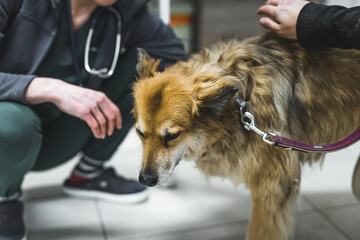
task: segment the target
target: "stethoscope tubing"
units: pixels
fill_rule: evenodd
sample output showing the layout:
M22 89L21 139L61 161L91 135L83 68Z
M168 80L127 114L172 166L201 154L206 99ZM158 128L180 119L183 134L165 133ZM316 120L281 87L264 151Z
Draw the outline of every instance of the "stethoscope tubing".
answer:
M92 75L96 76L103 79L111 77L114 73L118 60L120 54L121 42L121 29L122 25L120 13L112 7L108 7L104 8L101 8L94 14L88 34L86 41L84 57L84 66L87 72ZM89 64L89 54L91 45L91 41L94 33L94 29L99 15L106 11L110 12L116 17L117 23L117 27L116 42L114 54L112 63L110 69L106 68L98 69L91 68ZM74 61L74 65L76 73L76 77L79 85L83 86L80 70L74 34L73 22L71 12L71 4L70 0L67 1L69 33L70 33L71 47L72 54Z
M84 65L86 70L91 74L101 78L108 78L112 76L115 70L118 60L119 54L120 56L121 40L121 17L118 11L113 8L114 7L109 7L107 8L103 8L95 13L92 20L91 26L89 30L86 42L85 48ZM89 62L89 55L91 43L91 41L98 16L105 11L108 11L112 13L116 16L117 20L117 29L116 42L114 54L112 63L110 69L105 68L97 70L90 67Z

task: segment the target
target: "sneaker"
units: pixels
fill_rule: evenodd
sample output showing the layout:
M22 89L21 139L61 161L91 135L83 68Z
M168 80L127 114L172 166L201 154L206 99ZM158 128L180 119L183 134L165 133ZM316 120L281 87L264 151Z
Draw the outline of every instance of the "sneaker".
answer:
M98 176L94 178L81 182L73 182L68 179L64 182L63 189L66 194L72 197L75 197L89 199L96 199L115 202L122 203L138 203L144 201L148 198L148 192L146 187L137 182L132 180L128 180L120 176L116 175L114 168L107 168Z
M354 196L360 201L360 156L355 167L353 175L352 184L352 188Z
M0 240L26 240L25 233L25 226L23 218L24 209L22 201L17 200L11 200L5 201L0 202Z

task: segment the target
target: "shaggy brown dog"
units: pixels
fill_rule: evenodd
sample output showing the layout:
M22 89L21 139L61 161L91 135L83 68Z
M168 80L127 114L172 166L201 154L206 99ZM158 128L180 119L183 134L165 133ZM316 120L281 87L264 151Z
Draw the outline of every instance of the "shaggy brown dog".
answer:
M266 144L256 133L245 130L241 121L239 110L232 100L235 94L250 102L249 110L255 117L258 128L300 141L317 144L325 144L338 141L351 133L360 126L360 52L351 50L342 50L325 48L317 49L302 48L294 41L281 39L270 34L241 41L223 42L192 56L187 62L180 62L161 73L155 72L159 63L146 57L140 63L139 81L134 85L136 129L143 143L143 161L139 180L150 187L165 182L180 160L193 160L201 171L207 176L219 176L230 179L236 184L245 182L252 195L252 214L247 233L247 240L281 240L290 238L294 225L292 211L297 196L299 192L301 163L312 162L323 158L324 154L307 154L296 151L289 151Z

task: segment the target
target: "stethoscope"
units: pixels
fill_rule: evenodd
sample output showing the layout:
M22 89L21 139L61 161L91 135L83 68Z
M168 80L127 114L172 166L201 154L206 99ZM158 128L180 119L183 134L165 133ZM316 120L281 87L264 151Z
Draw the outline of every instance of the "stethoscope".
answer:
M121 42L121 17L118 11L112 7L105 7L97 10L93 16L90 28L87 37L85 48L84 60L84 64L86 71L90 74L98 77L103 79L111 77L114 73L118 60L120 52ZM116 42L113 59L110 69L106 68L97 69L90 67L89 62L89 55L93 33L94 33L94 29L99 16L105 12L109 12L113 14L116 18L117 22L117 27ZM71 11L71 5L70 0L67 1L68 15L68 21L70 36L72 51L76 73L76 77L80 86L83 85L81 77L80 69L78 60L76 44L75 41L73 25Z

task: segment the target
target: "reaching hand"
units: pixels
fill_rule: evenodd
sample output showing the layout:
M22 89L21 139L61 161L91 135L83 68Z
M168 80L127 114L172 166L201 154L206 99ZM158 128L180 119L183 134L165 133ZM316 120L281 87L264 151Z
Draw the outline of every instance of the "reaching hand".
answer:
M45 102L52 102L63 112L81 119L85 121L91 129L95 137L100 138L105 138L106 134L111 135L115 128L121 129L122 121L120 111L118 108L104 93L97 91L76 86L76 85L69 84L60 80L45 78L35 78L30 84L25 94L25 97L28 102L33 104Z
M296 30L296 24L298 16L301 10L309 1L299 0L268 0L264 5L260 7L257 11L258 14L263 14L267 17L262 17L259 21L262 26L277 34L278 36L291 39L297 39Z

